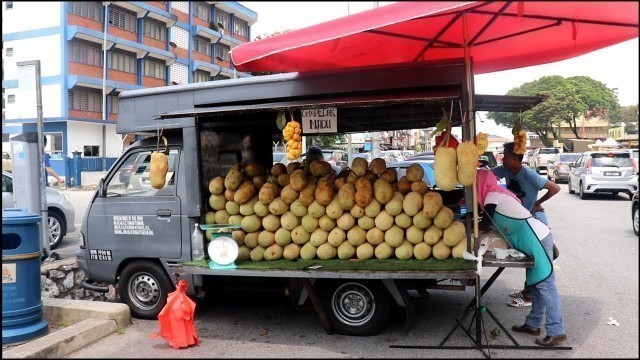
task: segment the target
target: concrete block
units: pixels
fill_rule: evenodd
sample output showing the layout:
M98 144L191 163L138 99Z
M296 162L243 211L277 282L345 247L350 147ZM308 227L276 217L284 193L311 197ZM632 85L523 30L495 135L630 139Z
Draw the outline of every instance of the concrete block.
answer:
M75 324L11 349L7 350L2 353L2 358L17 358L21 359L30 358L60 358L89 345L98 340L115 332L117 325L114 320L98 319L87 319Z
M52 323L59 323L74 324L90 318L114 320L121 327L125 327L131 324L131 316L129 307L125 304L121 303L97 302L82 300L74 300L54 298L42 298L43 304L43 317Z

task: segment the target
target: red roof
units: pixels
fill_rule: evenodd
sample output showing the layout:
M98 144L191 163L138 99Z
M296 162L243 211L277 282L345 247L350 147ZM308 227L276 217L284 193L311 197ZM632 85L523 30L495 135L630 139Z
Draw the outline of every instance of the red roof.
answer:
M238 71L304 72L396 63L458 59L465 57L464 44L469 43L474 73L478 74L549 63L574 57L621 42L638 37L639 2L589 1L546 1L542 2L516 1L475 2L400 2L344 17L262 40L242 44L232 50L232 60Z

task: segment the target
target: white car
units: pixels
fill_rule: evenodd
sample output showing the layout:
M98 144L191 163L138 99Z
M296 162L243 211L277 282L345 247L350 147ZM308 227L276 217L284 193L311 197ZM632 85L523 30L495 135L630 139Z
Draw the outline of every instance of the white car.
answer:
M70 233L75 231L75 209L69 200L69 196L65 193L48 187L46 189L46 197L48 212L48 220L50 247L52 250L58 247L66 234ZM2 208L16 208L16 203L13 194L13 174L3 170L2 175Z

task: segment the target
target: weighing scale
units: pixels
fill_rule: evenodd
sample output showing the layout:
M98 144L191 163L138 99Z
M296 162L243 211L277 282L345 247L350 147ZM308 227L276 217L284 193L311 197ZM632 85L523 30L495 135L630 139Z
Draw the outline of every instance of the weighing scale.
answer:
M235 261L237 258L239 252L239 248L236 241L232 237L231 231L243 228L241 225L199 225L201 230L212 230L212 235L207 248L207 252L211 260L209 263L209 269L235 269L236 267Z

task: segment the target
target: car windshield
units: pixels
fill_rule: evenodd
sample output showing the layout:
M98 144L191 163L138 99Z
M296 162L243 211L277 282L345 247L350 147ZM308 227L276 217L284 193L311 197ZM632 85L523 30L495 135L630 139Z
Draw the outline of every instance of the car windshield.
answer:
M273 153L273 162L279 162L283 160L285 154L283 153Z
M555 154L559 153L559 149L555 148L542 148L540 149L539 150L539 154Z
M631 159L628 153L620 153L616 154L612 153L608 153L604 154L592 154L592 167L632 167Z
M580 155L581 154L563 154L559 157L558 161L563 162L571 162L576 160Z

